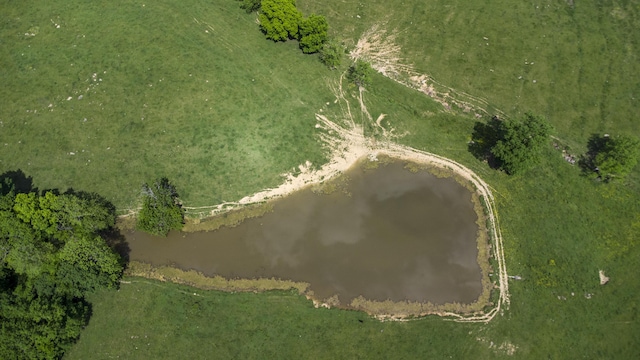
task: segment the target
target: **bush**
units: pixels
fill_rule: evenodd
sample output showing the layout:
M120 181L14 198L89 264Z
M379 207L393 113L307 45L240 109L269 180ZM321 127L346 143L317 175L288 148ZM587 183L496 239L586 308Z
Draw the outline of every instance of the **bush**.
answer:
M523 120L504 121L498 123L498 130L497 143L492 147L491 152L497 162L497 166L509 174L520 173L530 168L538 162L544 145L548 139L551 130L551 126L544 118L527 113Z
M261 0L238 0L242 2L241 3L240 7L243 9L248 13L255 12L253 11L258 11L261 7Z
M304 53L315 53L321 50L327 39L328 24L324 16L312 14L307 18L302 19L299 25L300 47Z
M625 136L617 136L611 137L607 135L601 137L597 135L592 135L587 146L589 150L582 165L585 171L594 171L604 180L608 182L614 179L621 179L627 176L638 163L640 156L640 142L636 138Z
M333 40L328 40L330 41L325 42L323 46L319 52L321 62L323 63L331 69L336 69L341 63L342 57L344 52L344 48L340 44Z
M297 39L299 35L299 24L302 18L302 13L295 7L295 0L262 0L261 5L262 11L259 17L260 26L267 38L276 41L284 41L290 39Z
M175 188L167 178L160 178L155 181L151 187L145 183L142 188L142 192L144 197L142 209L138 215L137 224L138 229L154 235L162 236L166 236L171 229L181 230L184 220L184 211L178 201L178 195Z
M373 71L369 63L362 60L358 59L355 63L351 65L347 73L347 78L356 85L360 87L365 87L371 84L371 75Z

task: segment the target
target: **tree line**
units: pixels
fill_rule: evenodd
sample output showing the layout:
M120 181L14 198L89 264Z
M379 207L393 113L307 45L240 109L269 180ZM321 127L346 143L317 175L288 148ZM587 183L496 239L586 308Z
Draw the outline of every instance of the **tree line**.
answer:
M88 322L91 312L91 305L86 299L87 294L102 288L116 288L122 275L123 259L107 245L104 237L115 225L115 209L108 201L96 194L70 191L60 194L53 190L41 192L34 191L20 192L10 178L5 177L2 181L2 191L0 195L0 359L49 359L60 358L64 352L78 337L82 329Z
M115 229L116 217L115 207L98 194L69 190L62 194L55 190L40 191L31 188L31 180L20 171L12 171L0 176L0 359L58 359L76 341L91 316L91 305L85 296L99 289L114 289L118 287L125 261L107 242L119 232ZM137 217L137 228L164 237L170 230L182 228L184 215L175 187L165 178L159 178L152 183L142 185L142 208Z
M297 40L302 51L307 54L319 53L320 60L330 68L335 69L340 65L345 48L333 40L329 39L328 32L329 26L325 16L313 14L306 17L297 9L295 0L240 0L240 7L249 12L258 12L258 19L261 30L267 39L277 42L291 40Z
M544 147L548 144L552 129L550 123L543 117L528 113L524 117L507 121L494 117L487 123L477 122L474 127L471 140L469 144L469 151L480 160L488 161L489 165L511 175L525 172L538 164L543 154ZM633 169L637 165L640 158L640 141L636 138L624 135L610 136L609 134L599 135L593 134L587 144L588 151L581 156L579 163L584 173L605 182L609 182L618 179L624 179Z

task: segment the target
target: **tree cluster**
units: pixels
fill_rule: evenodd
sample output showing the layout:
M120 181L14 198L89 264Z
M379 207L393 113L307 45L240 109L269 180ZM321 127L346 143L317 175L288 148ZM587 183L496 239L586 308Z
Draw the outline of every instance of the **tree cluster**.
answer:
M478 122L475 126L469 149L476 157L488 161L491 165L504 171L509 174L521 173L533 167L540 159L545 144L549 138L552 127L545 118L527 113L524 118L510 121L503 121L495 117L487 124Z
M265 34L266 38L275 41L284 41L292 39L298 40L301 50L305 53L315 53L321 50L324 44L327 40L328 24L324 16L317 15L313 14L306 18L302 14L297 8L294 0L262 0L260 7L259 21L261 29Z
M474 127L472 140L469 144L469 151L479 159L487 161L492 167L499 168L510 174L520 173L534 166L540 158L544 145L550 135L551 125L543 118L527 113L524 119L512 121L503 121L494 116L488 123L477 122ZM580 159L579 164L585 173L606 182L626 178L640 161L640 139L628 136L612 136L606 135L591 135L587 145L588 151Z
M121 258L107 245L101 234L115 225L115 212L113 206L95 194L68 192L60 195L53 191L17 193L10 180L3 183L0 201L0 359L41 359L60 358L66 349L76 340L90 315L90 305L85 299L85 295L99 288L116 288L122 272Z
M137 222L137 228L151 234L161 236L166 236L170 230L180 230L184 222L184 211L181 207L176 189L167 178L159 178L154 181L151 186L145 183L142 187L143 205L141 210L138 215Z

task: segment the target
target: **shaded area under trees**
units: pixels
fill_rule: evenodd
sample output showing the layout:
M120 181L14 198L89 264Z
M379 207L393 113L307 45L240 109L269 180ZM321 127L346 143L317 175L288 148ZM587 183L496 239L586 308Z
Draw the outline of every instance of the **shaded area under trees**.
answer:
M0 359L43 359L60 358L64 352L78 337L82 328L86 325L91 314L91 306L85 299L85 295L100 288L116 288L122 274L123 260L110 248L101 235L107 231L112 231L115 223L115 207L97 194L69 190L62 195L56 190L49 190L38 193L33 187L32 179L18 170L0 175L2 190L0 200Z
M624 179L633 169L637 165L640 158L640 142L637 138L626 136L615 136L592 134L587 142L587 153L580 159L579 164L585 174L609 182L615 179Z
M500 169L509 174L521 173L533 167L540 159L543 148L549 138L552 127L543 117L527 113L524 118L508 121L504 121L494 117L487 124L476 122L468 149L476 158L488 162L492 168Z

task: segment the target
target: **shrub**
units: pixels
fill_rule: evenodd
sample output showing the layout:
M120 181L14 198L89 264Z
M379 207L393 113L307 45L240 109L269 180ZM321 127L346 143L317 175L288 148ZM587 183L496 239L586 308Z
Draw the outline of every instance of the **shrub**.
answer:
M295 0L262 0L261 5L262 10L259 16L260 27L268 39L275 41L284 41L288 39L297 39L299 35L299 24L302 18L302 13L295 7Z
M315 53L321 50L327 39L328 24L324 16L312 14L307 18L302 19L299 25L300 47L304 53Z
M242 2L241 3L240 7L243 9L248 13L255 12L253 11L258 11L261 7L261 0L238 0Z
M333 40L328 40L330 41L325 42L323 46L319 52L321 62L322 62L331 69L336 69L341 63L342 57L344 52L344 48L340 44Z
M355 63L351 65L347 73L347 78L356 85L360 87L365 87L370 85L371 79L371 75L373 71L369 63L362 60L358 59Z
M166 236L171 229L181 230L184 220L184 211L178 201L178 195L175 188L167 178L159 178L150 186L145 183L142 188L142 192L144 197L142 209L138 215L137 222L137 228L154 235Z

